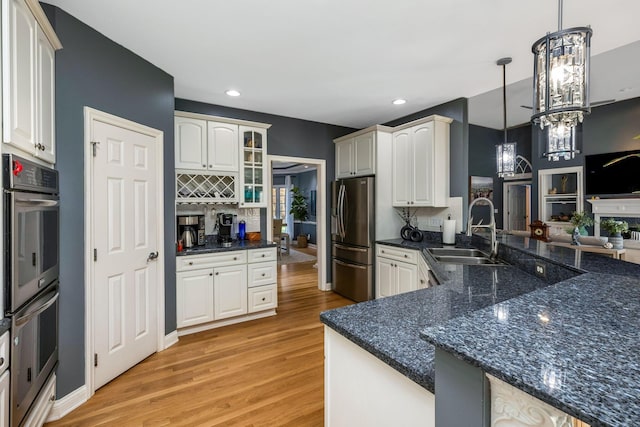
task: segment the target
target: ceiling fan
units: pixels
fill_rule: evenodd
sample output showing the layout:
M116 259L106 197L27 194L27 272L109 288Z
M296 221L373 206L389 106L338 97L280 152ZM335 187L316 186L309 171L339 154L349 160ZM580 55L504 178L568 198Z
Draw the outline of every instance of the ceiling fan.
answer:
M605 100L597 101L590 103L591 108L592 107L595 107L610 104L616 102L616 100L614 99L607 99ZM520 107L527 109L532 109L532 106L526 105L520 105Z

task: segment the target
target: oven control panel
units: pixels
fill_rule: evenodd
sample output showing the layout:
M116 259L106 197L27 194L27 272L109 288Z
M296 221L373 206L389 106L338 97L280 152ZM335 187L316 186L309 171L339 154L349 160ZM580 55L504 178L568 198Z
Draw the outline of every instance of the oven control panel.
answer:
M3 154L3 181L5 189L10 190L16 190L29 191L41 193L58 194L58 172L53 169L45 167L28 160L12 154Z

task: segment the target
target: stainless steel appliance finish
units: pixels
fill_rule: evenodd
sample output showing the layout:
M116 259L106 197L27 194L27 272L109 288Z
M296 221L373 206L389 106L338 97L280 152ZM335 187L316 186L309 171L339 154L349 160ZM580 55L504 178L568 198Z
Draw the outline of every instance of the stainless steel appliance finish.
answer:
M4 189L5 277L6 302L3 313L11 319L10 418L12 426L19 426L28 414L46 382L53 373L58 361L58 300L59 248L59 217L58 172L12 154L6 154L2 156Z
M4 210L5 261L5 314L10 315L59 277L59 215L58 172L13 155L3 154L4 192L5 201Z
M374 233L375 228L374 217L375 206L374 201L374 177L359 177L332 182L332 260L333 290L338 293L357 302L369 300L375 297L374 287L373 244L375 240Z
M218 231L218 243L230 243L233 239L233 214L219 213L217 215L217 224L216 224Z
M177 216L177 234L178 240L182 240L184 248L189 248L198 245L203 245L206 243L205 228L205 222L204 215L190 215L186 216Z
M58 281L48 286L42 294L20 309L12 316L10 377L11 389L11 425L16 426L21 424L45 383L52 374L57 364L58 358Z

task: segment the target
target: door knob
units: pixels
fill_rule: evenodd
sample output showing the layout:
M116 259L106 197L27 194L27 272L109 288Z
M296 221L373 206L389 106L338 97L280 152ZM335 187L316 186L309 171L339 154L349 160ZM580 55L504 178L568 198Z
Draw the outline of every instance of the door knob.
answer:
M159 253L160 252L157 251L149 253L147 260L147 262L152 261L157 259L159 255Z

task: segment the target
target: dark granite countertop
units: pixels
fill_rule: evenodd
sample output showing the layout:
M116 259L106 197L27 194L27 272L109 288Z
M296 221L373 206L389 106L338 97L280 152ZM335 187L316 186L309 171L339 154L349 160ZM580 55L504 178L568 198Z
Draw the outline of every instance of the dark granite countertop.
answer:
M575 300L575 308L582 307L584 319L594 314L592 321L575 322L573 331L575 339L585 335L580 330L602 321L597 306L601 305L611 312L616 300L639 299L628 294L640 275L640 266L591 253L580 252L570 248L549 245L535 240L516 236L501 235L499 256L514 265L494 267L438 264L425 249L442 245L433 241L415 243L394 239L378 243L420 250L439 280L440 286L323 312L320 320L341 334L430 391L434 392L434 344L424 341L432 331L447 328L439 337L454 333L457 324L470 349L466 359L480 366L482 354L473 355L474 341L486 338L473 331L465 334L465 326L476 324L465 319L477 316L492 317L495 327L502 325L498 320L508 311L508 319L518 318L518 307L526 308L528 298L553 299L556 292L567 292L565 296L556 296L557 303ZM629 350L628 357L636 358L637 364L616 366L618 351L601 352L602 358L573 360L584 353L570 351L563 363L583 363L584 375L575 377L574 389L563 388L564 401L557 396L541 395L537 388L540 382L526 381L527 375L540 376L540 370L522 362L515 363L509 359L511 348L505 349L506 344L494 346L485 368L494 375L535 396L546 397L547 402L587 422L608 424L592 412L585 410L599 400L601 409L614 405L615 401L602 399L602 394L609 389L598 390L598 381L603 381L611 363L611 369L629 373L631 381L638 368L637 352ZM535 341L521 338L515 354L534 353L554 342L559 346L556 350L569 349L559 336ZM624 318L604 317L610 321L599 330L615 330ZM597 352L597 332L593 329L594 339L584 341L579 348L588 347ZM546 277L535 277L535 265L542 262L546 267ZM487 241L474 235L473 246L485 249ZM580 387L579 381L598 377L592 387ZM519 377L508 370L507 363L512 363L521 370ZM500 357L504 353L505 373L499 375L502 364ZM596 289L601 292L604 284L607 290L606 295L593 294ZM516 329L514 333L525 335L524 329ZM622 400L618 402L622 408L630 402ZM603 304L598 297L606 298L609 303ZM584 401L583 406L575 406L577 401ZM525 302L512 308L522 298ZM587 374L596 370L600 376ZM612 346L619 341L612 337ZM632 322L619 330L633 326ZM443 337L442 348L447 348ZM596 273L617 273L607 275Z
M251 249L256 249L272 247L277 247L276 243L264 240L257 241L239 240L235 240L230 247L224 247L213 240L202 246L195 246L176 253L176 256L197 255L210 253L214 253L232 251Z
M426 328L422 333L424 338L441 348L553 406L594 426L636 426L640 425L640 294L640 280L636 278L602 274L584 274L557 284L472 313L442 324Z

